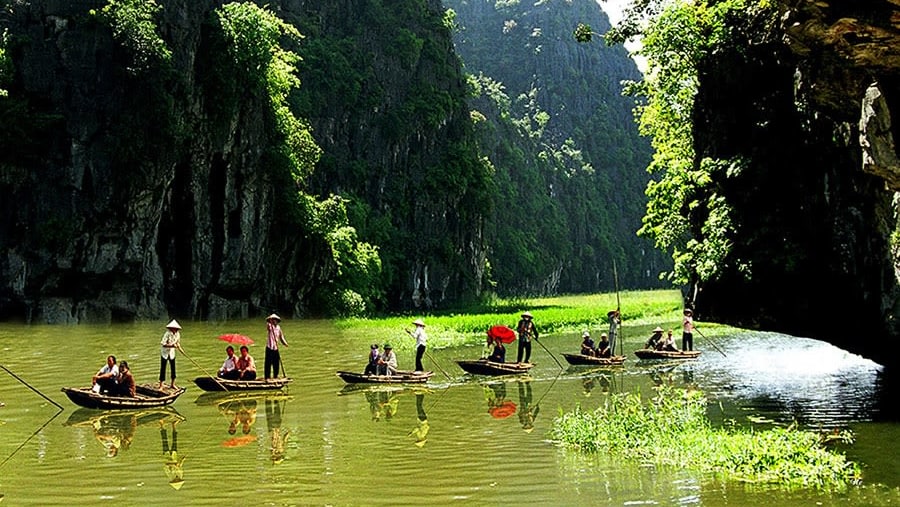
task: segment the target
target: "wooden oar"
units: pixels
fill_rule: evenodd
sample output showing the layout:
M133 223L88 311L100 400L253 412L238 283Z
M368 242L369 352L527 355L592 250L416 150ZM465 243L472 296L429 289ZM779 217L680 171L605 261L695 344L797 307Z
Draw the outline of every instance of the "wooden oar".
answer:
M723 357L727 357L727 356L723 350L713 341L709 338L704 335L703 334L698 328L694 327L694 330L710 343L713 347L723 355Z
M0 464L0 468L4 465L26 445L33 438L39 433L47 426L57 417L62 413L63 410L61 406L59 410L45 422L42 426L38 428L26 439L5 459ZM0 495L0 500L2 500L2 495ZM52 402L52 400L48 400Z
M281 355L279 352L279 360L281 371L283 377L287 378L287 376L284 367L282 357L281 359Z
M621 314L620 307L621 309L619 290L619 286L616 263L615 259L613 259L614 279L616 293L617 305L616 309L618 321L615 325L616 329L616 340L619 344L619 355L624 355L623 346L624 348L621 321ZM614 344L613 346L612 354L615 355Z
M205 374L209 377L213 379L224 391L230 391L227 387L219 381L217 375L212 375L192 358L185 352L182 347L181 353L187 358L199 369Z
M551 353L548 348L542 344L536 337L534 341L538 343L548 354L556 363L560 369L560 370L564 370L564 368L557 358L556 358L554 354Z
M61 412L63 409L63 407L26 382L8 369L4 366L0 364L0 368L1 368L18 381L58 408Z
M452 378L440 365L431 355L428 351L426 344L425 354L438 368L447 378L448 380L452 380ZM412 337L413 336L412 332L407 329L404 329L405 332Z
M425 354L438 368L447 378L448 380L452 380L452 378L440 365L431 355L427 350L427 347L425 353Z

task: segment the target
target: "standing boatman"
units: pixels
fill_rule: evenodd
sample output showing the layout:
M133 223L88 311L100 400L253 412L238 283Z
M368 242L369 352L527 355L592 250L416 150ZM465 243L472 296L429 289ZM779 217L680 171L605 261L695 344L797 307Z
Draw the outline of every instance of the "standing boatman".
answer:
M685 308L683 312L684 317L683 318L682 345L682 351L692 351L693 336L694 324L693 326L692 310L689 308Z
M621 324L621 318L619 309L608 311L609 327L608 335L609 341L609 349L612 355L616 355L615 349Z
M278 348L279 342L288 347L287 343L280 325L281 318L277 314L273 313L267 317L267 341L265 353L264 370L264 378L267 382L270 378L270 370L274 368L274 378L278 378L279 368L281 364L280 355Z
M531 313L527 311L521 314L521 318L517 326L519 341L517 355L517 363L522 363L523 355L526 363L530 360L531 348L531 343L532 339L538 339L538 332L533 322L533 317Z
M162 389L165 378L167 363L170 367L170 389L176 389L175 381L176 379L176 350L184 352L180 343L180 334L181 326L174 318L166 326L166 331L163 336L160 343L160 362L159 381L158 388Z
M415 370L420 372L425 371L422 362L422 358L425 353L427 345L427 336L425 332L425 324L421 319L417 319L412 323L416 326L415 331L411 332L408 330L404 330L416 340L416 349Z

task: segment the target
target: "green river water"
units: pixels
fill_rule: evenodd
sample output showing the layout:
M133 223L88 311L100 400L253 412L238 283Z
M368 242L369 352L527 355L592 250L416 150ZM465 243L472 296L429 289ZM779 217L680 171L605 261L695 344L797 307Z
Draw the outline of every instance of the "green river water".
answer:
M183 323L182 343L190 357L178 356L178 383L189 388L169 409L114 413L78 408L59 389L64 386L85 386L109 353L129 362L138 383L155 382L159 367L158 346L164 323L121 324L105 326L30 326L0 323L2 357L0 383L0 500L7 505L584 505L824 505L859 506L900 504L900 423L885 417L883 407L895 398L881 389L881 366L821 342L775 334L743 332L715 339L729 356L719 354L702 338L694 338L702 357L683 363L640 362L631 354L623 367L599 369L569 367L559 353L577 351L580 334L547 336L541 340L563 367L536 343L531 358L537 365L528 376L511 378L476 377L464 373L454 361L481 357L481 346L431 350L425 364L436 372L427 387L349 388L334 374L338 370L362 370L370 341L391 341L398 350L401 369L413 367L412 342L403 332L373 340L371 336L343 336L327 321L283 321L290 346L282 351L285 371L294 381L285 391L246 397L205 394L191 382L205 370L214 372L223 361L225 344L215 339L220 333L239 332L258 340L251 350L262 370L265 323L254 321L220 323ZM577 406L594 409L612 392L639 391L649 393L661 383L698 387L710 396L710 416L714 421L733 420L741 425L798 423L812 429L851 428L858 440L845 451L864 468L864 484L839 492L783 489L723 481L691 471L689 466L661 469L600 454L586 455L560 448L547 438L554 416ZM626 351L638 348L646 329L632 329Z

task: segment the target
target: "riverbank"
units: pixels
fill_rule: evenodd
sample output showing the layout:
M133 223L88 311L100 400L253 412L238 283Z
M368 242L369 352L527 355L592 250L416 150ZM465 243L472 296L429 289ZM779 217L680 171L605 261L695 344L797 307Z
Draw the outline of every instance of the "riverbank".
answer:
M415 314L374 318L355 318L336 321L336 325L347 335L357 336L363 333L382 337L397 336L404 328L412 330L412 320L420 318L426 322L430 348L441 348L482 343L487 329L494 325L506 325L514 329L523 311L530 311L534 316L534 321L540 334L579 333L584 330L598 333L608 328L607 312L620 306L623 319L623 332L628 336L645 335L646 328L658 326L679 330L683 306L680 292L676 290L621 291L617 297L616 293L606 293L509 300L499 299L479 308L468 309L464 312L440 314ZM705 334L715 335L725 327L699 322ZM411 339L399 342L400 348L412 348Z

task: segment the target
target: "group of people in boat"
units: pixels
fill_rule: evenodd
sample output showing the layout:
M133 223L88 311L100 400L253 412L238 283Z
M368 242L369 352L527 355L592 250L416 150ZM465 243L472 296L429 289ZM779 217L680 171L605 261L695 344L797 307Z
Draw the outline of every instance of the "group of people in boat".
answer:
M516 363L529 362L531 353L532 341L539 339L539 333L533 319L533 315L527 311L522 313L518 322L515 330L518 340ZM505 363L506 355L506 349L501 337L492 335L488 332L487 339L487 346L491 351L490 355L487 357L488 361L499 363Z
M603 358L608 358L612 356L611 344L607 333L601 333L599 342L595 343L590 334L586 329L582 334L582 340L580 352L582 355Z
M111 355L107 357L107 362L92 379L92 391L99 394L104 394L112 396L135 397L135 384L133 375L126 361L122 361L117 364L115 356ZM171 373L171 388L176 388L175 383L176 374L175 351L184 352L181 346L180 337L181 326L174 318L168 324L160 342L160 367L158 388L162 388L168 365Z
M257 371L254 358L249 353L249 349L245 344L239 347L240 352L240 356L235 355L234 347L230 346L226 346L226 358L217 373L218 378L229 380L255 380L257 376Z
M384 375L388 376L396 374L399 371L397 357L392 347L389 343L385 343L379 351L379 344L372 344L369 351L367 363L364 370L364 374L369 375ZM416 328L412 331L405 329L405 332L411 336L415 341L416 352L415 361L415 372L425 372L422 360L427 348L427 335L425 331L426 324L420 319L416 319L412 323Z
M379 344L372 344L370 348L370 352L368 356L368 361L364 371L365 375L385 375L389 376L398 372L398 364L396 355L391 345L386 343L379 352Z
M643 347L647 350L670 351L676 352L679 350L676 345L672 328L667 331L658 326L652 331L652 334ZM682 351L693 351L693 341L692 339L694 329L692 309L686 308L683 310L682 329ZM667 334L663 338L663 332Z
M117 362L115 355L109 355L106 362L92 378L92 392L100 394L105 394L113 396L135 397L135 382L127 361Z

